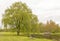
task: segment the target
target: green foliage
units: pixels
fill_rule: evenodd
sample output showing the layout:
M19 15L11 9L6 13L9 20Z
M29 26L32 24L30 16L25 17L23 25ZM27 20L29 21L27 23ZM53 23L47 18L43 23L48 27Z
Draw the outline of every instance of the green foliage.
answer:
M21 2L17 2L13 4L12 3L12 7L11 5L8 9L5 10L5 15L4 13L2 21L7 30L7 27L12 28L10 27L16 28L16 29L18 36L20 31L25 31L23 32L27 31L26 32L31 32L31 28L33 27L32 24L35 26L36 25L38 21L37 16L32 14L32 11L28 8L26 4ZM27 30L28 28L28 31Z

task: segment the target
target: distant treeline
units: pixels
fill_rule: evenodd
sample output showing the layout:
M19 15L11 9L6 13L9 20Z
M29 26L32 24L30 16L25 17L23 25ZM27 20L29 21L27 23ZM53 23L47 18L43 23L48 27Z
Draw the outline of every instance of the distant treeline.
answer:
M48 20L46 24L41 23L37 23L36 25L33 24L32 26L34 27L31 27L31 32L36 33L40 33L47 32L56 33L60 32L60 27L58 23L57 25L54 21L50 20L49 22ZM8 32L12 32L10 31L15 32L16 30L16 28L15 28L11 27L13 28L4 29L0 29L0 31L6 32L4 31ZM29 29L25 28L25 31L22 27L20 31L21 32L27 32L28 30Z

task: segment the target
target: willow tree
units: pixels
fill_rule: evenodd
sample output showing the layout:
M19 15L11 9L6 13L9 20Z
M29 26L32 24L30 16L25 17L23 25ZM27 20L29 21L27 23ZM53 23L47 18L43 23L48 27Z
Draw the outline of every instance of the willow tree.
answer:
M7 27L9 26L10 27L16 28L17 34L18 36L22 27L27 29L29 33L31 26L31 21L33 17L33 15L31 9L29 9L27 5L24 3L20 2L16 2L11 5L13 6L11 6L7 9L5 10L5 14L3 15L2 22L6 28Z

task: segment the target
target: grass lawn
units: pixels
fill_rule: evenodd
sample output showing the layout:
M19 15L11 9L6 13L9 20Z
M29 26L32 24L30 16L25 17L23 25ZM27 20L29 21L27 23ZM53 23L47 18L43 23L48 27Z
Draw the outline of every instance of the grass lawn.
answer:
M8 32L0 32L0 41L51 41L53 40L45 39L40 39L36 38L32 39L28 37L20 36L18 36L12 35L12 33ZM5 35L2 35L3 34ZM10 34L11 34L11 35L10 35Z
M27 37L19 36L0 36L0 41L53 41L51 40L46 39L42 39L34 38L36 39L31 39Z

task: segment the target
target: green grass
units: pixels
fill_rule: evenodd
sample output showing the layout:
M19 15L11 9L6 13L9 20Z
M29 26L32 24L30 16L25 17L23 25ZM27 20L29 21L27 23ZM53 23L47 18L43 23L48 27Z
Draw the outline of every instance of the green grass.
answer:
M34 38L36 39L31 39L27 37L19 36L0 36L0 41L50 41L52 40L44 39L40 39Z
M51 41L53 40L46 39L42 39L34 38L32 39L28 37L22 36L17 36L13 35L17 33L14 33L14 34L11 32L0 32L0 41Z

